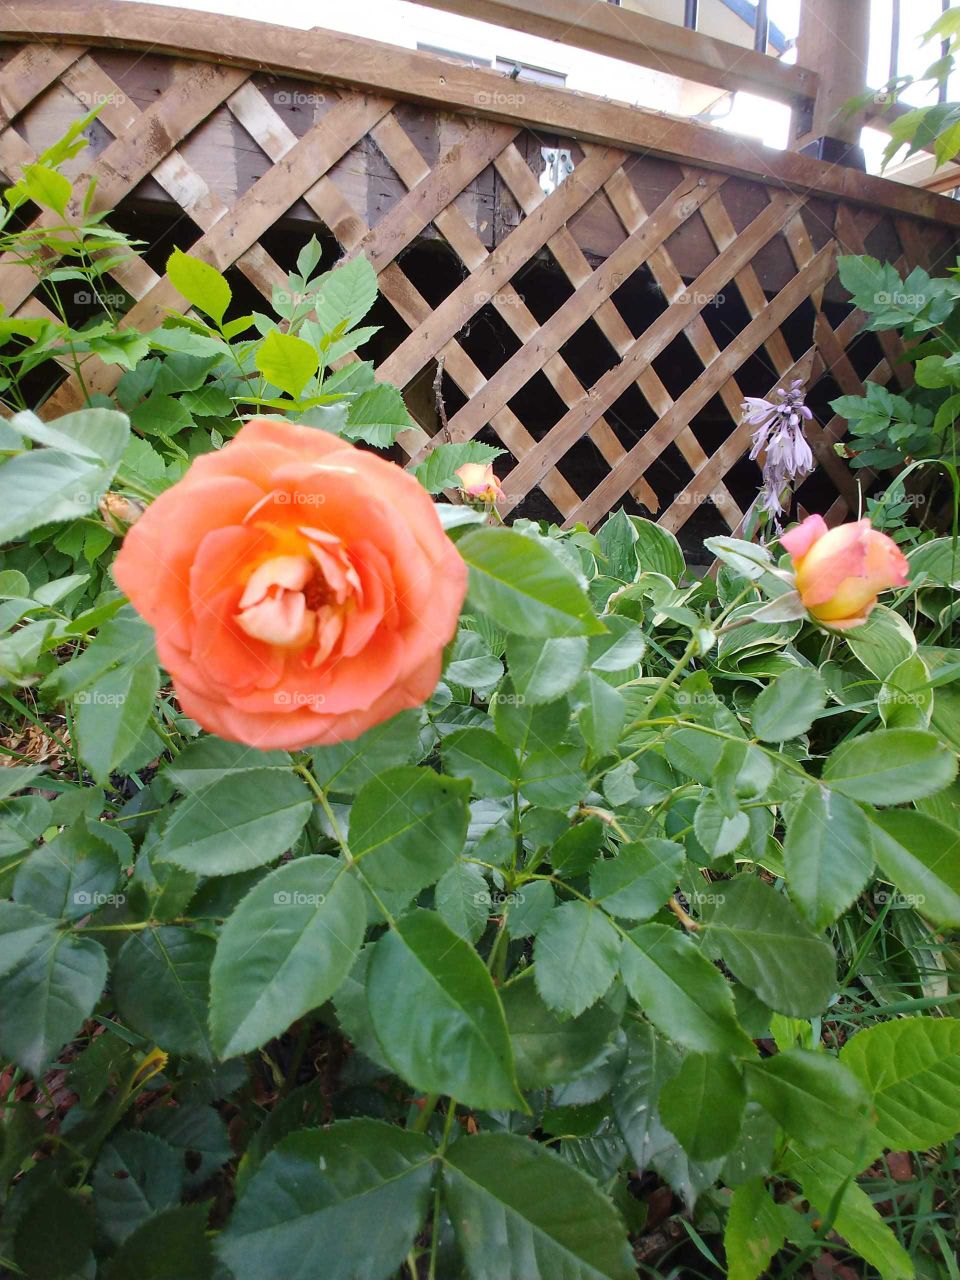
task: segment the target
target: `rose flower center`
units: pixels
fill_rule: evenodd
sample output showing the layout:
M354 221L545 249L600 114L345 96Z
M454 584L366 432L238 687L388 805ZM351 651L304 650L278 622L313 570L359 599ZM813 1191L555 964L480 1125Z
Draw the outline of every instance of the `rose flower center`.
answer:
M250 574L240 597L236 617L237 624L251 638L289 651L300 652L305 665L315 668L333 652L343 631L345 614L362 601L362 586L356 569L340 538L321 530L301 526L292 537L289 530L276 538L277 553L261 561Z

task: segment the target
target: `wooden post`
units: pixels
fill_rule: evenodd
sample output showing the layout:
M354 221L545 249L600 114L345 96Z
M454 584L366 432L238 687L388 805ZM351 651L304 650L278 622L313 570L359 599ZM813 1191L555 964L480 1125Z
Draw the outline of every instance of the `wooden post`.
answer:
M859 113L854 116L843 113L844 104L850 99L862 94L867 86L867 67L870 27L870 0L801 0L797 63L817 71L821 77L810 117L797 119L795 149L827 161L863 168L864 163L858 140L862 121Z

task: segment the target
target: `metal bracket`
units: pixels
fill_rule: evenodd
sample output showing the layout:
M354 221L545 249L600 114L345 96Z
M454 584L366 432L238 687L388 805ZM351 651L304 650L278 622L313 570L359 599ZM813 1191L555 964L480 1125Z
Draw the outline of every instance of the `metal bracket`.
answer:
M539 184L545 194L551 194L569 174L573 173L574 165L570 150L564 150L548 147L541 147L541 156L544 162L544 168L539 177Z

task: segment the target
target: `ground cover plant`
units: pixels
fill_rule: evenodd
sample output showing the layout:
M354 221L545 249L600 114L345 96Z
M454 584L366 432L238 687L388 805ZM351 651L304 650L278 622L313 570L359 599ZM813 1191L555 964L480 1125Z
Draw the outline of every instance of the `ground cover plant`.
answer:
M716 573L691 571L674 536L620 511L594 532L496 521L491 449L441 444L415 476L377 454L410 425L400 397L357 358L376 281L362 257L323 272L310 244L270 316L234 316L229 282L208 264L174 254L168 275L194 308L148 335L128 335L117 398L58 419L33 414L31 351L48 341L81 372L91 354L82 327L7 336L10 418L2 430L0 628L5 767L0 772L0 1267L42 1278L580 1278L685 1275L955 1277L960 1069L958 1002L960 666L954 644L960 550L948 533L900 550L863 520L830 531L813 515L764 545L727 537L708 540ZM96 271L98 259L62 235L45 252L43 270ZM36 174L28 198L56 213L64 191Z

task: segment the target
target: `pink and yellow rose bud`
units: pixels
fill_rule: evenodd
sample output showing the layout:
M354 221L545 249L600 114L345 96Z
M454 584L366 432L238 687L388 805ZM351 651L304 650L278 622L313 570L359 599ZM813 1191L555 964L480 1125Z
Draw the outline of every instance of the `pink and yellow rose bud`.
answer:
M866 519L829 529L821 515L811 515L780 538L795 567L797 590L803 603L814 618L834 628L849 629L865 622L880 593L891 588L905 586L908 581L908 561L890 537L873 529Z
M144 514L145 507L143 503L114 492L108 492L99 501L99 512L109 530L113 533L121 535Z
M468 463L456 470L455 474L458 478L461 490L466 496L481 501L493 503L505 500L505 495L494 473L492 464Z

